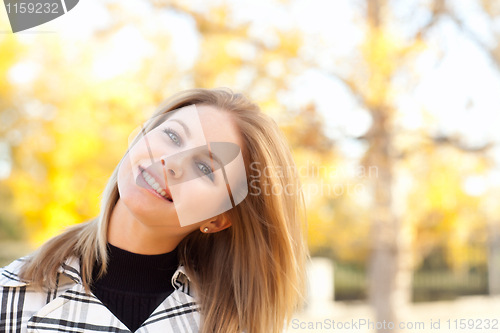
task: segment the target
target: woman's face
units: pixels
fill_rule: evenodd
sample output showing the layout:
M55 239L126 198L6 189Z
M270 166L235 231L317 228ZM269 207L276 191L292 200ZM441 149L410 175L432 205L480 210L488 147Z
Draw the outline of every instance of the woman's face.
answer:
M118 186L120 197L136 220L148 226L161 226L181 228L183 232L191 232L207 221L232 208L228 187L234 192L233 184L244 184L246 189L245 173L241 152L242 142L238 129L228 113L208 105L191 105L168 113L168 119L163 119L160 124L148 133L140 135L141 139L129 149L120 166L118 173Z

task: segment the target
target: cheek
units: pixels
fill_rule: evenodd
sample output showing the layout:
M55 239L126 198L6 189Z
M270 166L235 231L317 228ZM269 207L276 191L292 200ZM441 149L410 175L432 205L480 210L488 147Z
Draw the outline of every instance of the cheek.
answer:
M171 187L172 192L177 213L179 217L180 224L183 226L200 222L220 214L232 208L232 206L227 189L224 183L216 187L203 178L197 178L190 181Z
M128 173L133 173L134 181L139 175L139 164L146 168L155 163L159 162L162 157L169 155L169 150L167 145L159 138L155 135L148 133L147 137L142 139L136 143L133 147L129 149L127 160L123 162L128 164L124 169Z
M136 184L133 171L132 173L130 158L128 153L124 158L118 169L117 180L118 189L120 197L125 200L134 193L134 190L137 185Z

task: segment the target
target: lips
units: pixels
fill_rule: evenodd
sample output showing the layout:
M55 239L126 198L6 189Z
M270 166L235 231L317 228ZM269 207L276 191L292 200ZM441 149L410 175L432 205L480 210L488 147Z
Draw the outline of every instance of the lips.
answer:
M163 177L159 177L153 170L152 166L146 169L139 165L139 171L140 173L138 177L143 178L142 181L144 181L145 185L149 191L168 201L173 202L172 196L168 186L163 184L165 180L164 178L162 182Z

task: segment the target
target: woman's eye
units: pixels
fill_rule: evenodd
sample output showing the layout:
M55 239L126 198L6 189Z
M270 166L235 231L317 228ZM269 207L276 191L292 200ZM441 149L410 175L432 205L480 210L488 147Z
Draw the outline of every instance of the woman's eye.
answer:
M181 141L180 137L176 132L169 128L166 128L162 131L165 133L169 136L173 143L174 142L177 146L181 146Z
M198 167L202 173L208 177L213 181L214 181L214 175L212 169L207 166L206 164L202 163L197 163Z

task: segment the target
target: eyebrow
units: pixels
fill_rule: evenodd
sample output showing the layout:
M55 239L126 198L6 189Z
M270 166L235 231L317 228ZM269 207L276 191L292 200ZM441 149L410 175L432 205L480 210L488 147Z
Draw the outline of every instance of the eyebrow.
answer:
M180 120L176 119L168 119L175 122L176 122L181 125L186 133L187 137L190 138L191 138L191 134L189 129L185 123Z

